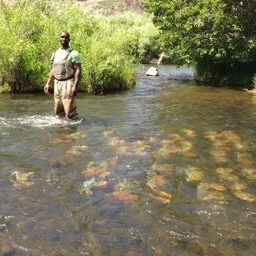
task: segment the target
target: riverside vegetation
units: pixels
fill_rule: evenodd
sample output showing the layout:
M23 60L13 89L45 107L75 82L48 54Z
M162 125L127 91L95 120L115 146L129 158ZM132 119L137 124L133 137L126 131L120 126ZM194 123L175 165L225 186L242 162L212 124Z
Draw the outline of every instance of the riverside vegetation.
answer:
M80 90L96 94L131 88L135 84L136 72L136 64L146 62L149 53L157 51L158 45L155 41L157 30L151 22L151 18L144 13L124 12L117 15L104 15L96 8L92 9L79 5L77 1L49 1L37 0L29 1L25 0L19 1L7 1L0 0L0 20L1 24L0 31L1 35L0 42L0 92L31 92L42 91L51 67L51 55L59 46L59 35L61 31L69 31L71 35L71 45L81 53L83 61L82 70L82 79L80 85Z
M232 0L198 0L194 1L178 0L164 0L160 1L150 0L144 0L146 9L153 14L153 21L160 31L160 39L169 50L169 54L173 55L180 65L193 65L196 72L196 79L205 83L248 87L251 85L255 86L256 82L254 77L255 75L256 38L255 33L256 23L255 19L256 11L256 1Z
M256 85L255 70L255 57L256 49L255 28L256 24L254 17L256 13L255 1L225 1L215 0L193 1L175 0L171 1L135 0L93 0L81 1L69 0L63 1L23 0L19 1L15 0L10 1L0 0L0 20L2 25L0 29L0 92L25 92L42 91L51 66L50 57L57 47L60 31L66 30L71 33L72 46L80 52L83 57L81 90L96 94L127 89L134 86L136 77L136 64L148 63L151 58L165 52L172 64L193 66L195 73L195 80L209 84L239 86L250 89ZM124 8L129 6L134 8Z

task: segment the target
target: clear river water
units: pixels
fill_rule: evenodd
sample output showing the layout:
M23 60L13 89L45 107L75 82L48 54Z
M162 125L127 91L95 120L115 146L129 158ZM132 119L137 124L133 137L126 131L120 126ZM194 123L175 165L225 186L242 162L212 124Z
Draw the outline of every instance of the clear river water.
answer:
M148 66L139 67L136 86L130 90L114 94L93 96L80 93L77 100L78 112L86 120L75 127L56 118L53 114L53 98L42 94L34 95L0 94L0 255L52 255L133 256L204 256L256 256L256 138L255 134L256 114L256 97L241 90L196 85L190 80L173 78L189 78L193 73L191 69L173 66L159 66L159 77L148 77L144 75Z

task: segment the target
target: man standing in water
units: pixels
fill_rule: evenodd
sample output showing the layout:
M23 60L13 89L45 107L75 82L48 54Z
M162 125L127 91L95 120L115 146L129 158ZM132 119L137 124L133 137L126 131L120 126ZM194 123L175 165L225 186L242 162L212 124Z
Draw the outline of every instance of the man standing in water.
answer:
M69 46L70 38L70 34L67 32L62 32L60 38L61 47L53 54L52 59L53 62L51 71L47 82L44 88L44 92L48 95L50 94L50 90L54 87L54 108L55 114L61 118L67 118L73 120L80 120L76 108L76 97L78 88L78 84L81 76L81 59L80 54Z

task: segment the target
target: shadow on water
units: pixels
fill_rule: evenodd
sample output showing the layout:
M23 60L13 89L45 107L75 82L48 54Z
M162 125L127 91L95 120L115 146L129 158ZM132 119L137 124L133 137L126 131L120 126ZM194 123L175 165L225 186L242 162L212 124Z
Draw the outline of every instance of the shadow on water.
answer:
M256 141L254 130L256 119L255 108L256 98L241 91L203 86L195 86L191 79L193 73L191 69L172 66L159 66L160 77L144 77L147 66L142 66L138 71L137 85L131 90L110 95L88 96L80 94L78 98L78 109L85 122L72 126L54 117L52 113L53 99L42 95L0 95L0 237L0 255L174 255L251 256L255 255L256 211L256 192L255 187L256 173L255 150Z

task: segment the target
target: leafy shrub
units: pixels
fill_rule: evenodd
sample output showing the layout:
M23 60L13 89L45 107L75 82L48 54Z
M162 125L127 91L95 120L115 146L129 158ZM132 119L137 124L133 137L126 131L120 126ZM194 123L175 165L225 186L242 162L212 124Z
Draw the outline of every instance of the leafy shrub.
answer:
M150 0L142 0L145 4L146 9L153 14L153 21L160 31L159 37L161 41L169 50L169 54L173 56L180 65L194 65L197 71L198 79L208 82L235 85L250 86L254 72L256 52L256 42L255 31L256 23L255 16L256 14L255 1L233 1L211 0L197 0L193 1L181 0L164 0L160 1Z

